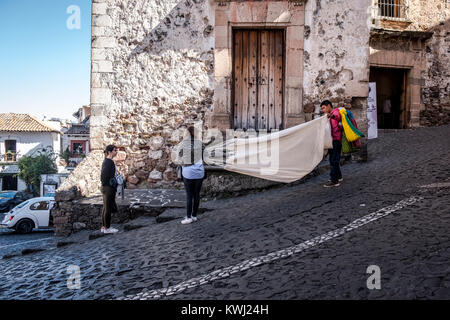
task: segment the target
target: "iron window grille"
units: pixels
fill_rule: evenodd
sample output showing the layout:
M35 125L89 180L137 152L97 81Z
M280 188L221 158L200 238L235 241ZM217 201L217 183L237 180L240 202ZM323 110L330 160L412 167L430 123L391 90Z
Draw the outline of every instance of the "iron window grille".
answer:
M398 21L408 21L408 14L409 9L408 0L372 0L372 17L377 20L384 19Z

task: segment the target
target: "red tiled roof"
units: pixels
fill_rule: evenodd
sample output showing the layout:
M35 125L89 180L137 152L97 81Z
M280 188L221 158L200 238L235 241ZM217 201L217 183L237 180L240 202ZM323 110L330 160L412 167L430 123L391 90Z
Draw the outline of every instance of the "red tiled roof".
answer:
M0 113L0 131L17 132L60 132L35 118L27 114L4 113Z

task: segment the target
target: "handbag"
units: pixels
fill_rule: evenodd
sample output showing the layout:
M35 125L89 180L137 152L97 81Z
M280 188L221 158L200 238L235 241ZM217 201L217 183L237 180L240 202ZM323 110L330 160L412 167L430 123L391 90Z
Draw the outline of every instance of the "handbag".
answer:
M110 179L109 182L109 186L111 186L113 188L117 188L118 183L116 178L114 177Z

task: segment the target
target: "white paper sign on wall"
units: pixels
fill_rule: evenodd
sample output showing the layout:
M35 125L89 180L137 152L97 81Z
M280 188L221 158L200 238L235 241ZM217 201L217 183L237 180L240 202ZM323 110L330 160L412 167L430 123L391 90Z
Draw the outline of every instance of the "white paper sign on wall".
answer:
M378 127L377 120L377 102L376 87L376 83L374 82L370 82L369 85L369 92L367 108L368 128L368 139L374 139L378 137L378 133L377 128Z

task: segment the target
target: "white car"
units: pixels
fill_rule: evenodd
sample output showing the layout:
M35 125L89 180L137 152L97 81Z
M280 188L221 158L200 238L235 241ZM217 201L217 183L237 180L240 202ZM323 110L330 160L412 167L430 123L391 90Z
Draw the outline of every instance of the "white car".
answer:
M6 214L0 226L16 230L19 233L30 233L35 228L48 228L51 221L50 216L50 209L54 206L55 202L54 197L36 197L23 202L15 207Z

